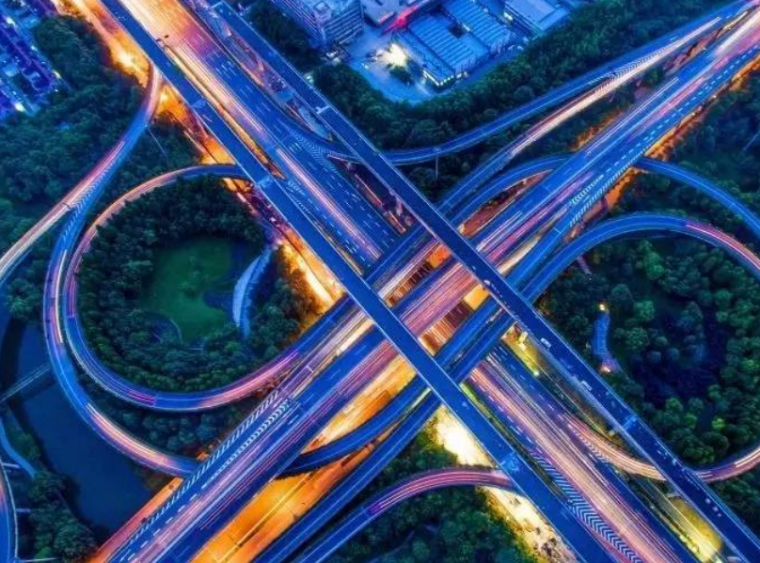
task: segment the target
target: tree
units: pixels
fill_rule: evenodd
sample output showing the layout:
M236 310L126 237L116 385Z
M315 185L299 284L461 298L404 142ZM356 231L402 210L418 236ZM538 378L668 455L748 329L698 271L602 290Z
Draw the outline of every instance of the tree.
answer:
M35 475L28 493L30 502L34 505L42 505L49 502L58 500L65 490L65 483L62 477L47 471L38 471Z
M35 558L57 557L68 563L84 563L97 547L92 531L76 520L64 501L66 489L64 480L59 476L46 471L39 471L35 476L29 489L28 500L32 508L31 514L29 519L33 533Z
M622 340L629 354L636 355L645 351L649 343L648 335L646 330L640 327L634 327L628 330L618 329L615 334L617 338Z
M80 276L80 315L88 340L111 368L136 382L150 387L171 390L196 391L225 384L245 373L257 362L242 346L230 346L241 338L232 323L214 330L205 337L203 347L199 348L176 337L155 338L155 316L140 307L140 297L155 269L156 249L200 235L222 236L245 243L253 253L261 252L264 243L263 232L232 194L210 179L201 179L155 191L132 202L102 228L84 258ZM180 289L185 294L198 295L204 273L196 262Z
M632 326L637 326L646 325L652 322L655 318L655 312L654 303L650 300L634 302L633 311L633 317L626 323Z
M53 546L53 550L62 556L67 563L80 563L86 561L98 546L91 531L75 520L69 520L58 529Z
M633 306L634 301L632 293L628 285L623 283L614 286L610 293L610 305L616 314L624 314L630 311Z

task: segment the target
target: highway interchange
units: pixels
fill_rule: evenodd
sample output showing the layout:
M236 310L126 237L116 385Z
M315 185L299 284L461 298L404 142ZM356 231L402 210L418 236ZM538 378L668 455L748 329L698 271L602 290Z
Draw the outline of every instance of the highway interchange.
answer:
M142 465L185 478L181 486L113 553L113 561L188 561L277 475L314 468L384 436L360 467L331 490L324 500L260 558L279 561L296 549L359 490L415 435L440 404L444 404L473 434L513 486L533 502L580 558L591 560L691 560L689 550L607 464L607 460L637 474L664 480L707 519L734 554L748 561L760 560L760 543L703 483L753 468L759 455L751 453L709 474L686 469L533 308L530 302L575 258L609 238L649 231L683 233L725 249L757 274L758 260L745 246L710 226L670 216L636 216L605 223L563 247L564 238L631 166L669 175L696 188L736 211L756 235L759 231L754 215L709 182L678 168L642 157L757 59L760 50L757 15L752 1L733 4L620 61L620 67L600 69L475 132L424 153L424 160L472 145L497 129L571 100L452 191L438 210L425 200L392 164L423 160L422 150L384 156L227 6L201 6L197 13L177 1L104 1L105 6L235 160L238 166L197 167L167 175L138 187L106 210L78 243L90 207L121 160L113 157L84 181L86 187L39 228L43 232L70 210L74 210L55 245L45 289L44 324L54 372L70 401L96 432ZM336 277L348 294L294 346L270 364L226 388L190 395L159 393L133 385L101 365L88 347L76 315L76 272L97 228L131 199L177 180L206 173L250 180ZM201 410L240 400L273 379L281 383L203 463L158 452L104 418L77 380L75 362L109 392L141 406L174 411ZM489 181L518 152L594 102L739 16L739 21L681 67L661 88L621 117L574 156L526 164ZM556 378L565 379L623 435L644 461L614 448L577 420L500 339L515 322L530 336ZM298 456L359 393L382 375L399 354L406 360L404 390L373 420L328 445ZM401 234L333 168L330 158L346 154L366 167L417 218L417 224ZM284 114L250 78L249 53L275 72L334 134L337 140L320 139ZM441 246L452 256L390 307L386 300ZM465 237L470 215L509 187L520 197ZM126 136L133 143L153 113L161 81L154 75L138 116ZM450 313L479 286L488 296L474 313L458 323ZM231 40L245 47L239 59L223 45ZM505 438L501 428L517 429L519 448ZM433 357L417 340L424 333L437 353ZM442 474L436 484L458 484L455 474ZM132 146L124 143L113 149L122 161ZM23 253L8 256L9 271ZM535 465L554 482L547 487Z

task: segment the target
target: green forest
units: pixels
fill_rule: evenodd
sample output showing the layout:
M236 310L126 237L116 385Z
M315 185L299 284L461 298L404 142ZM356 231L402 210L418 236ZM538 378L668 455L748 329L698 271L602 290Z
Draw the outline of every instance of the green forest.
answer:
M109 148L126 127L141 98L141 91L131 79L105 65L107 54L89 31L89 27L79 19L63 18L45 18L34 31L35 39L65 80L67 86L51 96L50 103L35 115L18 114L0 125L0 196L13 202L45 206L57 200L76 183ZM4 220L0 225L3 248L10 241Z
M271 264L260 285L267 288L266 292L259 292L249 312L251 332L247 340L259 362L266 361L274 357L315 322L323 311L322 306L307 283L303 274L285 254L282 249L278 249Z
M45 469L39 469L23 493L27 506L33 510L28 520L28 526L21 526L19 533L19 553L31 556L35 559L58 558L67 563L84 563L97 547L96 540L92 531L78 520L69 507L68 500L72 491L70 486L64 478ZM34 437L12 424L6 426L5 430L10 441L26 460L38 468L42 466L42 453Z
M138 301L156 266L154 262L157 249L201 235L211 235L245 242L256 256L264 247L264 237L261 229L231 193L223 189L216 180L202 179L157 190L134 201L101 228L83 262L80 275L79 307L86 334L96 354L113 369L133 381L152 388L179 391L196 391L221 386L237 378L251 368L251 363L237 338L237 329L231 322L205 336L201 348L178 337L170 330L156 334L155 322L148 311L139 307Z
M200 347L197 342L184 340L173 331L157 331L154 315L140 306L143 290L151 284L160 250L201 235L211 235L244 242L255 257L264 247L263 231L234 196L213 179L201 179L155 191L130 204L99 231L90 251L85 256L81 273L79 306L87 336L94 350L114 370L135 382L152 388L176 391L199 391L227 384L270 359L313 323L322 311L299 271L278 250L260 285L267 291L259 291L250 311L252 332L246 342L231 321L205 335Z
M135 82L109 66L108 55L92 29L81 20L68 17L44 19L34 31L38 44L66 80L67 87L52 96L48 104L36 115L15 117L0 124L0 247L6 248L13 242L64 193L73 187L120 136L135 112L142 94ZM142 139L127 164L108 188L111 197L154 173L192 162L193 153L174 125L162 118L152 126L154 137L162 144L159 152L152 137ZM8 285L6 299L11 314L21 320L36 321L40 318L41 286L47 266L50 241L50 236L38 244L24 268L19 271Z
M139 101L140 91L131 80L105 66L106 54L84 23L72 18L48 18L35 27L35 39L65 80L68 86L51 95L50 103L35 115L18 114L0 124L0 248L5 249L13 242L54 202L80 179L117 138L126 126Z
M291 62L300 70L305 72L313 69L320 64L319 52L310 45L308 37L304 31L296 25L280 11L268 0L254 0L250 5L248 16L249 21L258 29L262 31L263 35L284 54L288 57Z

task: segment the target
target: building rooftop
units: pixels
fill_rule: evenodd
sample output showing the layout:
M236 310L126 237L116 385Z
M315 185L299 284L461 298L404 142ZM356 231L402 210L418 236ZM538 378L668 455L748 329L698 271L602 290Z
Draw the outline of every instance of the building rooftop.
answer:
M539 32L544 32L564 18L569 13L566 9L548 0L506 0L505 5L505 10L513 14L519 19L523 21Z
M408 5L414 4L415 0L363 0L361 1L365 17L376 26L380 26L392 18Z
M429 48L409 31L405 30L397 34L396 36L401 46L410 53L413 57L423 68L425 73L436 85L440 86L455 78L455 71L449 66Z
M346 7L348 5L356 0L296 0L312 11L321 14L329 14L343 11Z
M443 10L485 45L489 47L507 42L511 36L511 32L480 4L471 0L450 0L443 5Z
M409 31L428 47L449 66L457 73L464 67L468 66L472 60L476 58L476 54L469 48L442 23L437 19L431 16L427 16L412 22L409 27Z

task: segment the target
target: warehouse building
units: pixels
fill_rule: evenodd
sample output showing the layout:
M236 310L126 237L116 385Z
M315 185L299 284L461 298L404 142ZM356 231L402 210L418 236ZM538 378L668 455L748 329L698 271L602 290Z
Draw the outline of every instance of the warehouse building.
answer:
M359 35L363 29L363 15L360 0L271 0L300 25L307 33L315 45L322 47L326 47L337 44L344 44L349 42Z
M451 0L443 4L443 12L460 25L462 29L471 34L482 45L488 50L491 55L496 55L504 51L509 44L514 40L513 33L502 23L498 20L480 4L471 0Z
M546 32L550 28L558 23L568 15L568 10L556 3L556 0L505 0L504 8L506 16L513 18L535 34L541 34Z
M447 0L437 12L423 15L408 25L407 29L395 35L397 42L404 50L409 58L416 62L421 68L424 78L440 88L445 86L465 76L489 59L503 52L511 42L515 41L515 36L506 25L489 12L479 2L472 0Z

